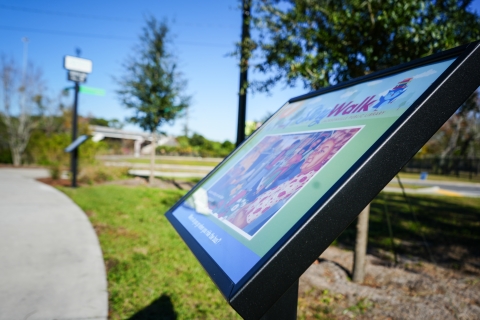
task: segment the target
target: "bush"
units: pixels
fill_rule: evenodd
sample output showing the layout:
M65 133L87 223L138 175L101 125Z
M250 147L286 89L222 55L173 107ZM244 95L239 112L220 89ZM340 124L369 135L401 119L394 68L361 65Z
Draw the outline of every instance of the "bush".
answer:
M71 143L71 135L68 133L56 133L48 135L40 131L36 131L32 135L26 150L25 155L27 162L42 165L61 170L69 167L70 154L65 152L65 148ZM106 148L106 144L102 142L94 142L90 139L89 139L79 147L79 160L82 165L90 165L96 163L95 157L98 152Z
M4 146L0 145L0 163L7 164L11 164L13 163L10 150L9 148Z
M78 176L78 180L80 183L89 184L99 183L116 180L128 177L128 167L109 167L101 165L89 165L81 168Z
M54 163L49 166L49 170L51 178L54 180L59 180L61 177L61 175L63 167L61 163Z
M191 138L183 136L177 137L177 141L180 145L175 147L171 146L158 146L155 153L162 155L175 155L190 156L213 157L225 157L233 151L235 147L234 144L227 140L222 143L209 140L202 136L194 133Z

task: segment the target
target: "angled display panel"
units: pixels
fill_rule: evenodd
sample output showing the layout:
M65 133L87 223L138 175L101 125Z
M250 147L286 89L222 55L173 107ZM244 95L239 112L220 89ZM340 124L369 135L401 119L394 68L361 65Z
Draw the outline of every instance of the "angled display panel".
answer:
M395 122L442 73L454 61L450 59L378 79L362 83L343 89L285 105L250 139L231 157L224 163L171 213L188 230L232 281L237 284L312 207L378 140Z
M466 72L462 66L477 49L476 43L438 55L290 100L245 142L167 213L168 218L190 247L230 303L244 317L257 317L262 315L294 282L308 266L338 235L422 145L476 88L473 83L458 92L459 97L445 101L437 100L440 117L433 120L425 119L423 127L419 127L410 133L400 133L400 129L415 118L414 114L426 103L441 96L439 89L452 90L444 80L456 73ZM362 181L357 180L363 170L372 170L370 163L375 159L381 161L378 170ZM406 151L392 143L392 137L405 139L405 144L411 147ZM371 189L367 192L345 192L349 188ZM378 158L379 151L389 151L388 155ZM338 205L333 208L327 206L336 201Z

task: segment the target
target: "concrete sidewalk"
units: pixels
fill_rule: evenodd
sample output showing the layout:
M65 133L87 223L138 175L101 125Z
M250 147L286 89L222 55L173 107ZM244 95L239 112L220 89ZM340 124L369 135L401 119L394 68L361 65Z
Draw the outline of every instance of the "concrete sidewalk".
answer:
M106 319L108 315L108 298L106 277L102 254L97 237L88 219L82 210L60 191L38 182L33 178L48 175L47 171L40 169L20 169L0 168L0 320L30 319Z

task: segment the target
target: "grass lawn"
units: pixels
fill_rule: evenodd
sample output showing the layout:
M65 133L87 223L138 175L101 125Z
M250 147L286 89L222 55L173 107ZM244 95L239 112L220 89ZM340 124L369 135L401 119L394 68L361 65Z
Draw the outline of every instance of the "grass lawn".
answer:
M173 164L180 165L201 166L209 166L213 167L217 166L220 162L220 159L218 162L210 161L205 161L191 160L187 158L189 157L185 157L185 159L178 160L172 159L162 159L162 157L161 156L157 156L155 162L157 164ZM143 163L148 164L150 163L150 159L136 158L132 158L123 160L132 163Z
M108 274L110 319L239 319L234 310L230 307L192 254L163 215L184 193L183 191L165 190L143 187L129 187L108 185L85 187L74 190L67 188L61 189L68 195L87 213L99 237Z
M196 168L189 169L191 168L183 169L185 168L177 169L165 169L161 168L163 169L154 169L154 171L157 171L163 173L179 172L182 173L201 173L205 175L206 176L209 172L210 171L198 170L194 169ZM149 168L140 168L137 169L143 170L149 170ZM134 168L133 170L135 170L138 168Z
M184 191L166 190L144 187L132 187L108 185L82 187L77 189L62 188L88 215L99 236L108 273L110 314L111 319L240 319L227 303L186 246L164 217L164 212L183 195ZM381 193L372 203L369 231L369 252L390 259L391 245L385 215L385 207L392 221L396 250L402 255L425 261L429 259L421 234L423 234L437 263L468 272L473 272L471 266L479 265L480 260L478 246L480 239L480 198L459 198L423 195L408 196L418 219L414 219L402 194ZM335 242L339 246L352 249L355 238L355 220Z
M480 175L474 176L473 175L471 180L468 175L464 174L458 177L454 175L444 176L446 175L440 175L428 174L426 182L427 181L429 180L444 181L461 182L480 183ZM420 173L408 173L402 172L399 174L401 179L403 178L408 179L420 179ZM396 177L394 180L396 181Z
M157 177L157 179L160 179L165 181L169 181L184 182L188 183L197 184L201 179L202 178L194 177L179 177L171 178L161 177Z
M402 194L381 192L371 204L369 227L369 251L380 256L385 253L392 252L392 249L385 212L389 214L391 222L393 236L397 253L420 260L430 260L429 249L436 263L446 267L464 271L478 273L480 272L480 253L478 249L478 244L480 240L480 198L449 197L432 195L408 195L415 217L411 213L408 204ZM354 221L335 242L344 247L353 249L355 238L356 221ZM390 253L383 258L392 258ZM426 241L428 249L425 245L422 234Z

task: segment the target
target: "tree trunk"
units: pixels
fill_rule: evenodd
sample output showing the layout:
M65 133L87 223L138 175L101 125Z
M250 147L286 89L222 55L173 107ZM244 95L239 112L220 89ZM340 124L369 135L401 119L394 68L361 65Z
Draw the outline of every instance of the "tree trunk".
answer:
M21 161L22 155L20 151L15 147L11 147L11 152L13 165L16 167L20 166L21 165Z
M459 115L455 115L451 117L450 121L453 128L447 147L442 151L441 156L440 156L442 160L446 157L450 155L456 150L458 145L458 141L462 127L461 122L462 124L462 117Z
M357 224L357 229L355 247L354 255L353 274L353 282L360 283L364 281L365 274L366 254L368 239L368 226L369 220L370 204L368 204L362 211L358 217Z
M2 101L0 113L0 121L4 123L14 166L20 166L24 152L30 138L30 134L39 121L38 116L34 117L31 115L36 114L41 116L41 109L33 110L38 107L35 99L44 96L44 88L40 73L36 71L27 70L25 64L22 72L13 59L0 58L0 90L2 94ZM18 106L19 112L14 111Z
M150 186L152 186L154 182L154 178L155 158L156 140L156 134L154 133L152 133L151 153L150 162L150 171L149 182Z

